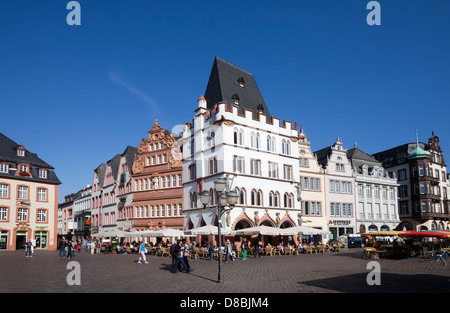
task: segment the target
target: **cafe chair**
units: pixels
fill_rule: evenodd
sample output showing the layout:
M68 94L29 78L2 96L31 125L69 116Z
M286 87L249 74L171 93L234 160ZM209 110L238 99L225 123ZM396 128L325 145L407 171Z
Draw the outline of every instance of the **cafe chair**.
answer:
M435 255L437 262L437 263L442 260L444 264L445 267L446 265L446 263L448 255L448 251L444 251L446 252L437 252Z

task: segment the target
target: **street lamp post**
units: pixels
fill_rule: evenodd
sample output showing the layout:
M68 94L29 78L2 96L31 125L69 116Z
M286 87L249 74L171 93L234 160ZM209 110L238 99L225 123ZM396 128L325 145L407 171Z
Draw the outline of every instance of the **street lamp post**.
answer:
M220 178L214 182L215 188L217 192L217 210L214 211L218 219L218 250L218 264L219 268L218 279L218 283L222 283L224 279L222 264L222 253L221 246L222 248L221 227L221 219L224 213L233 209L237 202L239 196L236 190L230 191L227 185L227 180ZM212 195L207 191L202 191L200 194L200 199L205 209L210 202Z

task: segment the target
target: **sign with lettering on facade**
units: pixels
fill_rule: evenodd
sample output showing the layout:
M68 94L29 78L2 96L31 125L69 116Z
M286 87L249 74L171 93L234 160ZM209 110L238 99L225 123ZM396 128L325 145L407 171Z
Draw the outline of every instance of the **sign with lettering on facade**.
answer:
M342 226L346 225L350 225L351 221L349 220L330 220L329 224L338 225L342 225Z

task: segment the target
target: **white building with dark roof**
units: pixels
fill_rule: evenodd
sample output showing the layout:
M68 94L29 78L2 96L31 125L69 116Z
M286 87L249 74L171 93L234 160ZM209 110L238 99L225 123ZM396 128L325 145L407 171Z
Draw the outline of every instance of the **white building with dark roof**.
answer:
M342 141L338 137L335 143L331 146L315 152L318 161L324 169L325 173L325 187L326 209L328 221L328 229L331 234L329 239L334 240L340 236L348 234L354 234L358 232L355 215L355 178L350 161L347 157L347 149L344 148Z
M298 135L298 125L290 121L281 121L275 117L271 116L252 74L216 56L204 97L200 97L194 119L184 126L182 137L183 143L183 181L185 230L207 225L217 225L215 214L209 209L204 210L200 200L199 193L204 190L214 193L214 180L226 177L232 178L230 189L239 191L239 200L234 209L220 221L223 228L235 230L262 225L285 228L298 225L298 215L300 211L299 195L298 191L299 153L297 145ZM213 200L208 207L213 207L218 204ZM271 241L271 238L263 237L264 242Z
M399 217L398 208L398 189L399 185L396 177L389 177L388 172L383 168L382 163L370 155L357 148L356 143L354 148L347 151L347 156L352 165L356 180L356 219L358 232L362 233L374 231L390 231L395 229L401 222Z
M35 240L37 249L51 250L56 249L57 239L58 195L58 187L61 183L56 175L53 167L41 159L36 154L29 151L23 146L15 142L0 132L0 249L14 250L23 248L27 240Z

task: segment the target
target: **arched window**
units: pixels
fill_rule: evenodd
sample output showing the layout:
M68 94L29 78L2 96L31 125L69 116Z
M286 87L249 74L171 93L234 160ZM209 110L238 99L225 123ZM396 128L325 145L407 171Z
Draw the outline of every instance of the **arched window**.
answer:
M258 132L256 135L256 148L259 149L261 148L260 140L260 136Z
M291 147L289 139L286 144L286 154L290 155L291 153Z
M239 204L244 205L246 204L246 194L245 189L241 189L239 192Z
M252 148L255 147L256 143L254 142L256 141L255 134L254 132L251 132L250 137L250 145Z
M197 194L194 192L190 194L190 208L196 208L197 202Z
M282 143L282 154L285 154L286 152L286 142L283 138Z
M234 144L238 144L238 129L236 128L234 128Z
M269 207L272 207L274 203L274 196L273 192L270 192L269 197Z
M239 132L239 139L238 143L241 145L244 145L244 134L242 128Z
M263 205L262 202L263 204L262 199L262 192L260 189L257 194L257 204L258 206L262 206Z
M274 196L274 205L275 207L279 207L279 197L280 197L278 192L276 192Z
M251 204L252 206L256 205L256 201L257 195L255 190L252 190L251 193Z
M276 152L276 144L275 137L272 137L271 142L271 150L272 152Z
M267 151L271 151L271 140L270 136L267 136Z

